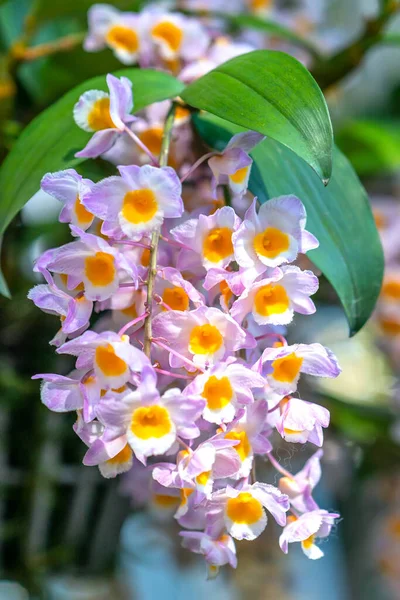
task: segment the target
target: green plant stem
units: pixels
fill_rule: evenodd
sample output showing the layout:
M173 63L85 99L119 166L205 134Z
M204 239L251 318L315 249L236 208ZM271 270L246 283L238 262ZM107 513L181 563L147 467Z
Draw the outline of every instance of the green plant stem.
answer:
M152 338L152 312L154 287L154 283L157 271L157 262L158 246L160 235L160 228L153 232L151 240L147 293L147 307L148 315L145 320L144 325L144 352L150 359ZM167 166L169 150L172 134L176 108L176 104L173 103L167 116L164 128L163 136L159 160L160 167Z
M340 81L360 65L368 50L379 43L384 43L393 44L396 40L389 34L385 34L384 29L389 21L396 13L400 11L400 1L388 1L382 8L380 14L376 17L366 21L363 32L357 40L344 49L330 57L324 60L317 60L315 65L311 72L320 87L324 90Z

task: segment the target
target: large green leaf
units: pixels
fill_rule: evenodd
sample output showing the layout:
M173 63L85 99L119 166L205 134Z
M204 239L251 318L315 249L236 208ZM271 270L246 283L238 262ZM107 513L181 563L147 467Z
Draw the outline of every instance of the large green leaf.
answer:
M74 153L85 146L92 134L83 131L76 126L72 117L73 106L83 92L92 89L107 90L105 76L100 76L85 82L69 92L49 108L44 111L27 126L13 147L0 169L0 234L1 236L12 219L25 203L39 188L41 178L46 172L58 170L77 165L84 159L74 158ZM125 69L115 73L115 75L128 77L133 83L135 111L140 110L151 103L174 97L182 91L183 85L169 74L153 70ZM0 278L0 292L7 295L8 290Z
M259 50L237 57L219 66L188 86L181 95L189 105L202 109L240 126L263 133L285 145L309 163L326 184L330 178L332 167L333 134L329 114L323 94L310 74L296 59L282 52Z
M371 315L380 291L383 274L383 255L378 233L376 229L367 194L346 157L336 148L334 152L332 179L328 187L324 187L320 180L307 164L282 145L271 139L266 139L251 152L256 166L250 182L250 189L263 202L272 197L288 194L296 194L306 206L308 216L307 227L320 241L320 247L310 252L309 257L324 274L335 289L341 301L350 325L350 333L354 334L362 327ZM196 126L203 139L210 145L220 150L231 136L242 129L208 115L195 117Z

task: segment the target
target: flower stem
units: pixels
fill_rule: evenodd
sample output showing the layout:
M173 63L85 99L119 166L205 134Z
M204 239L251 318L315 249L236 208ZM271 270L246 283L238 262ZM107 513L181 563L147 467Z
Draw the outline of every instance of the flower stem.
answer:
M150 249L150 245L139 242L128 240L121 240L109 239L109 243L115 245L128 245L133 247L137 247L145 249Z
M293 478L293 475L281 466L279 462L274 458L271 452L268 452L267 455L269 460L276 470L277 470L282 474L287 477L291 479Z
M167 243L181 249L185 249L188 250L193 251L193 247L191 247L187 245L172 239L168 238L164 236L160 236L161 239Z
M199 158L181 178L181 183L183 183L200 165L204 162L210 158L219 154L219 153L214 151L206 154Z
M131 138L136 144L136 145L140 147L143 152L148 155L154 166L161 166L158 161L156 157L149 149L140 139L129 127L125 125L124 130Z
M168 352L180 359L191 367L195 369L195 371L199 371L204 372L204 370L202 369L190 360L183 355L162 342L158 339L154 339L153 342Z
M169 376L173 378L183 379L184 380L190 380L190 382L193 378L192 376L180 374L173 373L173 372L156 367L154 367L154 370L158 373Z
M124 335L127 330L132 327L145 318L148 314L147 310L146 312L134 319L130 321L122 327L118 333L119 337L120 336Z
M153 232L151 240L150 254L148 275L147 304L148 315L144 324L144 352L150 359L152 338L152 302L154 290L154 283L157 272L157 260L158 246L160 235L160 228ZM164 128L163 136L159 160L159 167L167 166L168 160L168 156L174 122L176 107L175 103L173 103L167 116Z

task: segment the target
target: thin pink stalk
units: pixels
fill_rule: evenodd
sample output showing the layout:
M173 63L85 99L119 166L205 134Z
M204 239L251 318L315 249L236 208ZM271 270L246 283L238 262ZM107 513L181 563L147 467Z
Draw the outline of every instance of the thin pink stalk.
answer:
M154 367L154 370L159 373L165 375L175 378L177 378L187 380L192 380L193 376L186 375L173 373L173 372L156 367Z
M279 401L275 406L275 407L269 410L268 409L268 414L273 412L279 408L280 408L281 404Z
M137 285L139 287L143 287L147 286L147 282L146 281L142 281L138 283L140 284L133 283L135 282L129 283L123 283L119 284L119 289L128 288L132 288L136 289Z
M168 238L165 236L160 236L162 240L169 244L179 248L182 249L186 249L192 251L193 251L193 248L189 246L175 240Z
M182 446L189 452L191 452L191 449L181 438L177 437L177 439L178 443Z
M204 370L202 369L190 360L175 350L171 348L162 342L158 339L153 339L152 342L156 344L165 350L169 352L175 356L179 358L184 362L196 370L198 370L202 372L204 372Z
M272 337L272 338L276 338L285 346L289 345L288 344L287 341L282 335L275 333L268 333L255 337L256 341L258 341Z
M163 307L165 310L170 311L172 310L172 308L166 304L158 294L154 294L153 297L157 304Z
M186 174L181 177L181 183L183 183L200 165L204 162L210 158L219 154L219 153L214 151L206 154L199 158L192 166L187 172Z
M112 244L116 244L127 245L131 246L138 247L150 250L150 245L145 244L141 242L130 241L126 240L119 240L111 239L108 241Z
M119 336L122 336L127 330L135 325L139 322L144 319L148 316L148 312L147 311L143 313L143 314L129 322L122 327L118 333Z
M158 167L159 166L159 162L157 158L132 130L127 126L125 124L124 129L124 130L131 138L149 157L154 165Z
M282 474L287 477L291 479L293 479L293 475L288 471L282 467L278 461L274 458L271 452L267 453L268 458L271 463L275 468L277 470Z

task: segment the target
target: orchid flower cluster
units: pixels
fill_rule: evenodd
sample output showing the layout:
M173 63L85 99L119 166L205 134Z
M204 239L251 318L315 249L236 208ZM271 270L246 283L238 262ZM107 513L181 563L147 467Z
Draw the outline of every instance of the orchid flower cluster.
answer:
M299 542L308 558L316 559L324 555L316 541L327 536L339 515L320 508L311 495L319 480L322 450L318 449L297 475L286 471L274 457L273 442L276 437L295 444L310 443L320 448L330 416L326 408L299 398L297 391L300 375L335 377L341 372L334 354L318 343L289 345L284 335L296 312L308 316L316 311L311 296L318 290L318 278L295 264L297 258L318 246L318 241L306 228L306 210L300 199L290 195L272 199L260 206L247 190L253 161L249 153L264 137L251 131L234 135L223 152L210 152L187 165L188 151L183 161L172 161L174 144L190 147L190 137L181 133L189 127L184 107L176 100L164 112L159 145L150 147L151 136L140 136L141 117L132 117L133 96L131 80L107 75L109 93L93 90L83 93L72 112L77 125L94 135L77 157L103 157L118 165L118 174L95 183L71 169L44 175L41 188L61 202L60 221L69 225L72 242L43 252L33 267L46 281L32 288L28 297L43 311L57 316L62 324L51 342L58 354L75 357L75 368L68 376L44 373L33 377L42 380L41 400L51 411L77 413L74 431L88 448L82 463L97 467L106 479L131 471L148 475L155 505L178 520L184 547L204 556L211 578L226 563L236 568L235 540L254 540L266 528L268 512L282 528L279 545L286 554L290 543ZM277 487L257 480L256 459L268 462L282 475ZM85 44L103 41L91 31ZM114 9L102 7L103 25Z

